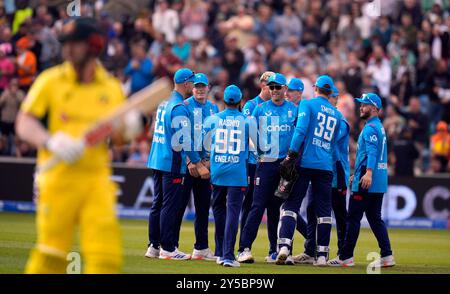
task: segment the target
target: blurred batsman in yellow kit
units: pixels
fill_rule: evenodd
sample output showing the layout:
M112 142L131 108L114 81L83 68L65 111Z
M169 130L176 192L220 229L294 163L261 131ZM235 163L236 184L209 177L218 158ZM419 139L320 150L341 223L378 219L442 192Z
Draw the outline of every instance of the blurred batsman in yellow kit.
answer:
M106 40L93 19L85 18L77 18L67 23L59 40L63 43L64 63L45 71L37 78L21 108L17 121L17 131L21 138L38 147L38 167L52 157L58 158L61 162L47 170L39 171L37 175L37 243L31 254L26 267L26 273L66 273L67 256L71 249L75 231L79 225L81 249L83 259L82 268L85 273L115 273L120 271L122 260L122 251L118 221L115 214L116 194L116 186L110 179L111 173L110 162L106 140L94 146L86 146L81 138L88 127L124 102L125 98L119 81L109 75L97 59L105 47ZM112 136L114 141L131 138L141 130L141 118L124 118L124 132L115 132Z

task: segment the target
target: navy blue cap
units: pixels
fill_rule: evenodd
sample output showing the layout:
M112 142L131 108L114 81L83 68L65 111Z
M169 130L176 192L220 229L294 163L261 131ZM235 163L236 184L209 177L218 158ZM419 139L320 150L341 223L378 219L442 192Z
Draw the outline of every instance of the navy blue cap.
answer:
M292 78L289 83L288 86L288 90L299 91L304 91L304 84L301 79L297 78Z
M333 80L330 76L326 75L322 75L321 77L320 75L316 81L315 86L322 89L326 90L331 91L333 90L334 84Z
M336 86L333 86L331 97L338 97L339 95L339 91Z
M187 68L181 68L175 72L174 78L174 82L178 84L180 83L189 82L194 82L194 79L195 75L193 71Z
M227 86L224 92L224 101L227 103L235 104L241 101L242 97L242 93L240 89L235 85L230 85L228 86Z
M382 109L382 103L381 99L377 94L371 93L366 93L368 94L363 94L361 98L356 98L357 101L363 104L373 105L374 106L378 109Z
M103 35L103 32L99 28L98 23L95 19L86 17L78 17L80 18L71 19L63 26L62 31L58 38L61 43L72 41L80 41L87 40L93 34L98 34Z
M286 85L287 83L286 79L284 75L280 73L276 73L272 75L271 75L267 81L267 85L273 84Z
M197 73L196 75L195 73L194 84L194 85L201 84L203 84L207 86L209 85L209 81L207 77L204 73Z

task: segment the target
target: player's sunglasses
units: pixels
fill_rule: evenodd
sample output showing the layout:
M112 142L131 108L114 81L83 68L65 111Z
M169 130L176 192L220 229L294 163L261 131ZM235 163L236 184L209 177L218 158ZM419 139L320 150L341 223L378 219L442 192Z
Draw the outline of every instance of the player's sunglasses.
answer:
M279 85L269 85L269 89L272 90L281 90L283 86Z

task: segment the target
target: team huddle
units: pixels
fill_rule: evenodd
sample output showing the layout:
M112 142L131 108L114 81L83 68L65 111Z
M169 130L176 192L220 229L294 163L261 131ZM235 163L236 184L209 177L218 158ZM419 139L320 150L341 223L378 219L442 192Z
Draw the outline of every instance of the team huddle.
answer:
M281 73L265 72L260 79L261 94L247 102L241 111L242 93L238 86L230 85L223 92L225 108L222 112L208 98L209 81L206 75L183 68L175 73L173 94L158 107L154 124L154 134L147 166L153 170L154 197L149 216L149 243L145 257L172 260L212 260L226 267L238 267L242 263L254 263L251 250L266 210L269 247L266 262L280 265L300 263L321 266L354 266L354 252L364 212L381 249L380 268L395 265L386 226L381 218L382 198L387 189L387 148L386 135L379 117L382 101L376 94L368 93L357 99L361 103L360 116L366 123L359 137L354 172L350 177L349 154L349 125L336 107L339 95L330 76L320 76L314 84L315 99L302 100L303 84L300 79L293 79L288 83ZM17 134L38 149L37 166L42 166L54 156L58 161L53 168L37 170L35 181L37 240L25 268L26 273L67 273L67 262L75 231L79 227L84 273L119 273L122 263L122 249L119 225L115 212L117 184L112 183L108 141L120 144L138 135L142 129L142 122L137 111L128 112L119 126L109 125L110 139L89 145L83 139L86 130L124 103L125 97L119 82L108 74L98 59L106 43L94 19L78 18L67 24L61 38L65 62L43 72L35 81L21 107L16 124ZM180 230L184 212L192 191L194 196L195 218L195 241L193 255L179 251ZM338 240L338 257L329 260L329 250L333 211L336 221ZM211 206L215 222L215 253L210 250L208 239L208 217ZM305 237L305 252L293 257L293 242L295 230ZM307 199L307 220L299 214L303 199ZM235 247L239 225L241 232L236 256ZM351 192L347 209L346 196L348 188Z
M145 257L172 260L211 260L226 267L239 267L241 263L254 263L251 249L266 210L269 247L266 262L279 265L312 264L319 266L354 266L353 255L360 229L360 223L364 212L381 250L380 268L395 265L386 226L381 218L382 198L387 189L387 144L385 131L379 117L382 104L379 95L368 93L357 99L360 104L360 116L366 123L359 137L354 172L350 177L349 150L350 126L336 107L340 95L330 76L319 76L314 85L315 98L308 100L302 99L303 81L294 77L288 84L284 75L266 71L260 78L261 93L241 108L242 92L236 85L229 85L223 92L225 109L220 112L217 106L208 100L209 81L206 75L183 68L176 72L174 78L175 88L170 98L158 107L154 124L154 135L147 166L154 171L154 198L149 217L149 243ZM179 250L179 234L184 213L192 192L195 209L195 243L192 255ZM332 222L332 210L335 216L338 239L338 257L329 260L329 251ZM211 206L215 223L215 253L208 247L208 218ZM299 255L293 256L293 240L296 229L305 239L305 251ZM306 222L300 214L300 208L305 198L307 217ZM240 231L237 255L235 249L239 225ZM347 189L351 189L348 207L346 202Z

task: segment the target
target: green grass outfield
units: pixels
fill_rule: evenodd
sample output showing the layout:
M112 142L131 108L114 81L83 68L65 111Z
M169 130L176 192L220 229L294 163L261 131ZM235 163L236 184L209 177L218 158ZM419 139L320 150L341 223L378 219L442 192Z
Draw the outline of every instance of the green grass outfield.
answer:
M370 230L362 229L355 253L357 266L353 268L316 268L308 265L280 266L265 264L264 260L268 244L265 226L262 226L252 251L256 259L256 263L250 265L244 264L239 268L224 268L215 264L215 262L197 261L174 261L152 260L143 257L146 248L147 238L147 222L143 220L122 220L121 225L124 244L125 258L123 272L128 273L156 273L201 274L210 273L279 274L324 273L366 273L366 268L370 261L366 260L367 253L378 250L376 241ZM389 229L392 245L398 265L392 268L382 270L382 273L403 273L407 274L416 273L450 273L450 230L427 230ZM36 238L34 222L34 215L30 214L0 213L0 273L22 273L30 250ZM193 224L189 222L184 222L182 229L180 244L180 250L191 252L194 242L194 235ZM303 238L296 233L295 246L297 255L302 248ZM335 232L332 234L332 258L336 252L336 243ZM213 232L215 232L211 223L209 244L213 247L214 241ZM79 247L77 243L72 250L78 251Z

